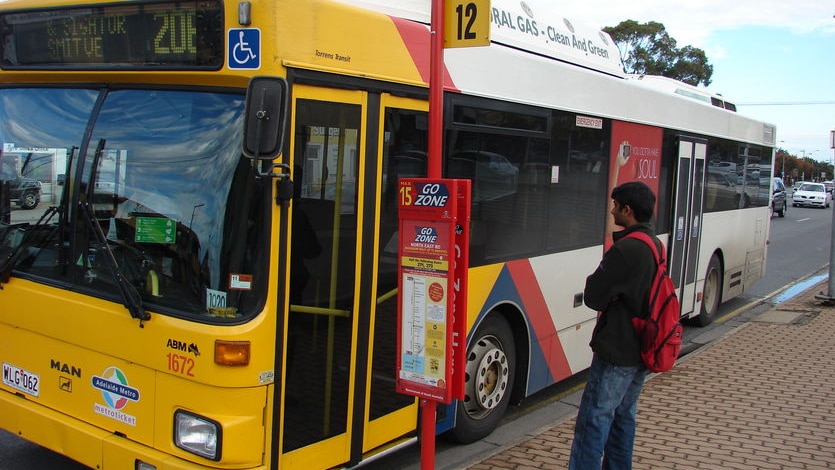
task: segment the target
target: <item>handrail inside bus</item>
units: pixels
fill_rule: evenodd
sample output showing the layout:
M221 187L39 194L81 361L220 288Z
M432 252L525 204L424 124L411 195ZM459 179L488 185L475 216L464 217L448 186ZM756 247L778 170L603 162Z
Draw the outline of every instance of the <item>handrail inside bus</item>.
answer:
M302 305L290 304L290 311L294 313L304 313L337 317L351 318L351 310L306 306Z
M377 305L379 305L388 300L396 296L398 292L398 288L395 288L390 291L384 294L377 299Z

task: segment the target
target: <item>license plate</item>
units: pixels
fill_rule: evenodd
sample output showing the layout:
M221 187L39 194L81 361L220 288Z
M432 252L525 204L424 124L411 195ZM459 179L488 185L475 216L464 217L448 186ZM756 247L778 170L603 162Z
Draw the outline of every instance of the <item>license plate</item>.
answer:
M38 375L10 364L3 362L3 373L2 380L4 384L18 390L33 396L39 396L40 379Z

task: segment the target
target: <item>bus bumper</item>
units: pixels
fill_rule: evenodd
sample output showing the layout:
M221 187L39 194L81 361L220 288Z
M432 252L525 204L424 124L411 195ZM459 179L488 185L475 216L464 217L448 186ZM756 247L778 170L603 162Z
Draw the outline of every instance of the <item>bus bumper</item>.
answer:
M118 469L123 470L136 468L137 460L152 465L158 470L195 470L208 468L161 452L62 414L6 391L0 391L0 427L20 437L63 455L89 467L101 470ZM265 466L251 467L256 470L267 470Z

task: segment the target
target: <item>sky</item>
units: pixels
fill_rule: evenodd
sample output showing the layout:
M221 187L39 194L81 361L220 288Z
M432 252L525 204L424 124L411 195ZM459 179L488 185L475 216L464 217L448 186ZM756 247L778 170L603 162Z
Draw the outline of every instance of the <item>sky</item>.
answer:
M777 129L776 145L792 154L826 162L833 162L835 151L830 146L830 132L835 129L835 2L827 0L638 0L630 2L613 2L609 0L590 0L566 2L561 0L525 0L533 6L551 9L555 15L561 15L575 22L598 28L615 26L628 18L642 23L653 21L662 23L679 48L689 45L703 50L714 69L708 91L721 94L727 100L737 104L737 113L774 124Z

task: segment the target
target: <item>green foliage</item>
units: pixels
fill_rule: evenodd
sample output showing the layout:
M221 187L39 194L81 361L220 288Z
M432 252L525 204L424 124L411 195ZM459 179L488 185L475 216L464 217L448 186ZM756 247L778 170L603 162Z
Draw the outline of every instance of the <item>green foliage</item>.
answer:
M614 27L606 27L602 30L609 34L618 46L627 73L654 75L659 75L676 79L695 86L702 84L706 86L710 85L714 66L709 64L705 52L701 49L689 45L678 49L676 40L669 36L663 24L652 21L642 24L632 20L626 20Z
M810 157L802 157L791 154L784 149L778 148L775 152L773 175L779 176L785 171L785 181L790 184L796 181L804 181L821 180L821 175L825 174L824 179L829 180L833 179L833 166L831 163L818 161Z

